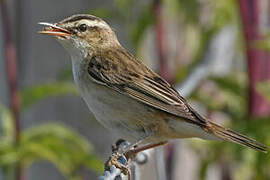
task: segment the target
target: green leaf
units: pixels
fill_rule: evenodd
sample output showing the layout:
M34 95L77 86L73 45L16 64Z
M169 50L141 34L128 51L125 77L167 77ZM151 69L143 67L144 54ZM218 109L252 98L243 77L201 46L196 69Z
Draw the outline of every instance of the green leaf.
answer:
M14 179L13 172L15 165L15 163L17 163L19 159L16 147L15 146L15 137L14 118L12 112L6 107L0 104L0 113L1 127L0 134L1 132L0 145L0 163L1 169L6 180L7 179Z
M58 124L45 124L38 127L28 129L22 133L22 140L20 150L20 154L21 158L25 165L29 166L34 162L40 160L47 160L53 163L57 167L61 170L61 172L67 176L72 176L73 173L76 173L77 169L83 165L94 171L98 172L102 172L103 168L103 163L101 163L100 159L94 155L91 144L84 138L80 136L68 128L62 125Z
M268 80L269 81L266 81L258 83L257 82L256 89L268 102L270 102L270 81Z
M0 164L2 167L6 167L11 166L18 162L19 161L19 157L17 149L14 145L14 143L1 143L0 146Z
M2 121L2 129L1 134L0 147L3 143L6 144L13 143L14 141L14 130L15 132L14 125L14 119L12 114L10 110L4 106L0 104L0 118Z
M56 82L54 83L42 84L29 87L21 91L20 95L21 97L21 105L24 110L33 104L36 103L42 99L54 96L65 95L78 95L78 91L75 85L75 84L67 82Z

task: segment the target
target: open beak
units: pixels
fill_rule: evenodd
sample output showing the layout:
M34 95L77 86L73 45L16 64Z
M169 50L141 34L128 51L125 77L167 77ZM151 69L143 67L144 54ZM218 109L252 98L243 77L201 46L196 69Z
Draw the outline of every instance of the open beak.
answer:
M43 22L39 22L38 24L45 26L43 30L38 32L38 33L43 34L51 35L61 37L66 37L72 35L72 32L69 31L54 24Z

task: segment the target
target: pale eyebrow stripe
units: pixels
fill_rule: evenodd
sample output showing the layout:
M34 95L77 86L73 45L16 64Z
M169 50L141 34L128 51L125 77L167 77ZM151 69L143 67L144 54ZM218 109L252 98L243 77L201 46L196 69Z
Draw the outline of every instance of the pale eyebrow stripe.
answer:
M85 21L85 23L82 19L81 23L84 23L91 27L97 26L100 27L106 27L107 26L104 22L98 21Z

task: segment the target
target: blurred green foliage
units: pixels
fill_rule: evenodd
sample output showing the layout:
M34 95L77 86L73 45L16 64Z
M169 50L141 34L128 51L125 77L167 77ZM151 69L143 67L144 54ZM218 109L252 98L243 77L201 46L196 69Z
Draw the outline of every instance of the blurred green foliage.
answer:
M23 109L28 107L42 99L49 97L64 95L78 95L78 91L76 87L75 88L74 83L68 82L57 82L55 83L43 84L32 86L34 87L29 87L26 89L22 90L20 94L21 98L21 105Z
M19 144L15 144L15 138L14 119L10 110L2 105L0 105L1 134L0 141L0 166L5 175L5 179L14 179L13 175L14 175L13 171L18 163L22 164L24 169L39 161L48 161L58 168L67 179L77 180L81 179L79 172L83 167L90 169L96 172L101 173L103 169L103 164L100 159L96 156L90 143L86 139L74 132L63 124L49 123L43 124L23 130L20 134L20 140ZM65 82L52 83L42 84L27 88L21 91L20 95L22 110L26 110L27 108L45 98L63 95L78 95L77 89L73 83Z
M230 76L219 78L213 77L209 80L216 85L216 94L214 95L208 92L197 91L193 97L201 102L212 112L222 112L229 116L231 121L227 122L226 126L248 136L257 140L265 144L269 147L270 143L270 117L257 118L255 117L249 117L247 109L248 100L247 91L247 82L246 78L240 77L235 74L231 74ZM195 140L191 143L191 147L199 154L201 166L200 173L202 179L206 178L207 171L209 166L218 163L222 168L221 164L226 163L230 163L233 179L270 179L270 174L268 170L270 167L270 157L266 154L235 144L226 142L221 143L221 142L214 143L209 141ZM257 86L262 93L269 97L269 83L263 83Z
M138 49L138 45L139 46L141 41L144 36L145 32L149 26L154 24L154 14L152 6L148 5L144 7L143 8L141 11L139 16L138 16L137 20L132 23L130 27L131 31L130 35L133 43L136 48Z

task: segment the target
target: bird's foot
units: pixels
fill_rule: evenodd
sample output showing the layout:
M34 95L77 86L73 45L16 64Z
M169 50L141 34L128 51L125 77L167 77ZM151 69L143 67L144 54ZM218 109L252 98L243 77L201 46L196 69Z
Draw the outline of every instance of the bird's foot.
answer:
M120 169L123 174L129 177L131 176L131 168L130 170L131 164L131 158L126 156L127 155L123 152L129 151L129 149L132 149L131 145L129 142L122 139L120 139L113 145L112 146L112 154L109 158L109 159L105 164L105 170L109 170L110 168L110 167L114 166L119 169Z
M166 144L168 142L162 142L155 144L149 144L145 146L139 147L138 148L136 142L135 145L130 143L129 142L122 139L119 139L112 147L112 154L109 158L105 164L105 170L108 171L113 167L120 169L121 173L125 175L130 179L131 179L131 170L132 162L136 162L139 164L143 164L147 162L147 156L148 155L143 152L142 151L162 145ZM138 154L139 152L141 156L137 156Z
M126 158L123 154L115 153L113 153L110 157L108 161L105 164L105 170L110 170L111 167L114 166L119 169L120 169L123 174L129 177L131 176L130 164L130 160Z
M137 154L137 151L134 150L138 147L137 144L137 143L132 144L129 142L125 140L121 139L120 139L112 146L112 150L113 154L117 154L125 156L126 159L129 160L134 160Z

